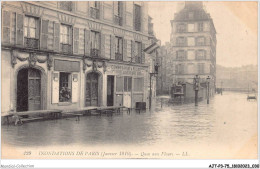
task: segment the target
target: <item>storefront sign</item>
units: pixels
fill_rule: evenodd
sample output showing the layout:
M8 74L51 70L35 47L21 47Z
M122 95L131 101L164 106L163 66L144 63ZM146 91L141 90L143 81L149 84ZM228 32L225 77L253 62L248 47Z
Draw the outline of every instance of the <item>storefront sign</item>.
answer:
M109 64L108 64L107 68L107 72L112 74L121 75L125 75L134 76L143 75L145 71L146 70L142 67L129 66L125 65Z

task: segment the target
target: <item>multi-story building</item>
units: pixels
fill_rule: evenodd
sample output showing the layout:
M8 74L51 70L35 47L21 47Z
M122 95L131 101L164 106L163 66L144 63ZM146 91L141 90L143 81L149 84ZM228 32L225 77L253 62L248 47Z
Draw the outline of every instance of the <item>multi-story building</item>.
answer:
M127 107L135 107L136 102L148 102L149 98L149 73L154 66L150 66L151 60L143 51L151 42L151 31L148 35L148 5L144 2L123 2L117 1L111 2L93 1L89 2L65 1L41 1L29 2L25 1L13 2L4 1L2 5L2 48L1 52L2 72L2 112L11 111L23 111L45 109L75 109L90 106L110 106L123 105Z
M193 83L193 79L195 75L200 75L200 82L205 82L207 77L210 76L211 80L210 82L212 91L213 94L215 88L216 70L216 32L213 21L209 13L206 12L203 6L203 2L185 2L184 8L174 15L174 20L171 21L172 32L171 33L170 43L171 47L170 54L173 62L172 66L173 70L172 71L173 83L179 83L177 82L188 83Z

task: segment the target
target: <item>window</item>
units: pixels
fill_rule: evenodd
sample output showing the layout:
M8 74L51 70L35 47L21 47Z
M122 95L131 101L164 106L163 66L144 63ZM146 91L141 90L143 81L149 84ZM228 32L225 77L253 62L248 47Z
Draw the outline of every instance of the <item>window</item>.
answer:
M59 102L71 102L71 75L70 73L60 72L60 79L59 83L60 81L59 88Z
M198 23L198 31L203 31L203 22L199 22L201 23Z
M115 47L115 59L118 60L123 60L123 39L120 37L116 37L115 40L116 40Z
M118 25L122 26L122 10L121 12L122 8L122 2L116 1L114 3L114 23Z
M180 50L176 52L176 59L179 60L185 60L186 59L185 52L184 50Z
M199 74L203 74L204 72L204 63L199 63L198 66L198 72Z
M91 17L95 19L99 19L100 15L99 7L101 5L99 3L101 2L95 1L90 1L90 13Z
M141 78L134 78L134 89L132 89L136 92L142 92L143 91L144 83L144 79L140 77Z
M189 63L187 66L187 73L190 74L195 74L194 65L193 63Z
M132 88L132 77L125 76L124 79L124 92L131 92Z
M177 37L177 46L185 46L185 38L183 37Z
M176 69L175 72L176 70L176 74L184 74L184 64L180 64L176 65Z
M25 42L24 42L26 47L33 48L38 48L39 46L39 20L37 18L33 17L25 16L24 21L24 32Z
M123 82L123 77L119 76L117 76L116 81L116 91L119 92L123 92L124 86L122 82Z
M188 60L195 60L195 54L194 50L188 50Z
M196 58L197 60L206 59L205 55L206 51L204 50L199 50L198 49Z
M195 46L195 38L193 37L189 37L187 38L188 46Z
M188 24L188 32L194 32L195 30L195 25L193 24Z
M141 42L137 42L136 40L135 45L135 62L137 63L141 63L142 61L142 47Z
M72 47L71 43L72 35L72 31L71 26L67 25L65 25L61 24L60 29L60 35L61 51L64 53L72 53Z
M101 48L100 39L100 32L92 31L91 32L91 56L94 57L99 57L100 55L100 46Z
M135 4L134 7L134 27L136 31L141 31L141 6Z
M177 27L177 32L185 32L186 30L186 28L185 24L178 24Z
M68 11L72 11L72 1L63 1L59 2L60 4L60 9Z
M198 37L197 41L197 45L201 46L205 45L205 38L203 37Z
M194 15L194 13L193 12L189 12L188 17L189 19L193 19Z

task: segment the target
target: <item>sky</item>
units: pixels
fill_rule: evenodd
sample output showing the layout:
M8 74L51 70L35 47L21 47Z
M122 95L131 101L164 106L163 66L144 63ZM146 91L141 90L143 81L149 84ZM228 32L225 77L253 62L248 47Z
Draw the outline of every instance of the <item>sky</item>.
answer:
M213 2L215 1L208 2L204 1L203 4L206 10L211 16L213 20L217 33L216 35L217 39L217 43L216 56L217 64L228 67L238 67L252 64L257 66L257 32L258 34L257 25L257 2L247 2L243 1L229 2ZM171 27L170 20L174 19L174 13L175 13L184 6L184 2L171 2L148 2L148 11L149 15L153 18L152 22L154 23L154 31L157 38L161 40L162 45L170 41Z

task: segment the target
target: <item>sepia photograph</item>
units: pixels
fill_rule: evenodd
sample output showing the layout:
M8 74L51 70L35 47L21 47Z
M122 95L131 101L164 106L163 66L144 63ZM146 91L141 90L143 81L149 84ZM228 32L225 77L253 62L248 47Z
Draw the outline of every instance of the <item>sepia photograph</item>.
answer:
M258 1L1 1L1 155L2 159L136 159L142 160L146 159L187 160L219 160L223 159L234 160L259 160L258 147L258 18ZM259 168L259 163L247 164L249 168ZM234 168L239 167L235 162L224 167ZM11 168L7 164L2 168ZM206 167L213 167L208 163ZM37 168L31 166L25 168Z

